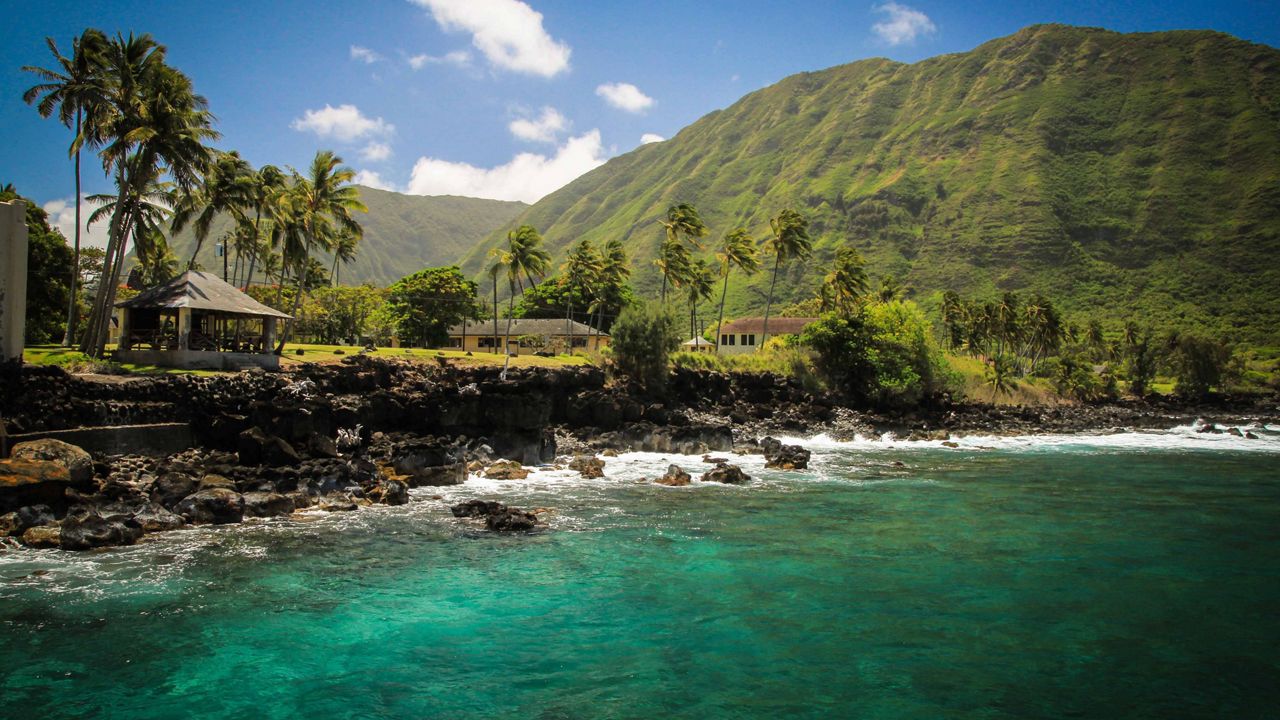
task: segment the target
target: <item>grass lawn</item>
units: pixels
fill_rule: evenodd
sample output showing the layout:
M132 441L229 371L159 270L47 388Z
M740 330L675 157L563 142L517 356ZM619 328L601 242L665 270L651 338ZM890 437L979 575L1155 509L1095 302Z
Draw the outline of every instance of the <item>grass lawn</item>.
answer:
M24 353L24 362L39 365L58 365L74 373L126 374L178 374L213 375L220 371L200 370L188 370L110 361L94 361L78 351L55 345L26 346ZM441 357L456 365L502 365L503 356L487 353L474 353L470 356L461 351L412 348L379 348L372 353L373 357L399 359L434 364ZM286 370L303 364L340 362L344 357L360 353L358 347L329 345L289 344L281 358L281 368ZM559 367L591 364L589 360L581 355L544 358L529 354L511 358L511 367ZM295 354L298 349L303 351L301 355Z

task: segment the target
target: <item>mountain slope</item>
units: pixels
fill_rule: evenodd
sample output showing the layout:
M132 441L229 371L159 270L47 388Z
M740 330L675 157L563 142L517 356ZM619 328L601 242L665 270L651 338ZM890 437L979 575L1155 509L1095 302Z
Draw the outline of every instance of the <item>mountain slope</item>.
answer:
M352 263L341 268L340 278L344 284L370 283L385 285L425 267L455 264L489 233L508 222L528 206L523 203L451 196L411 196L361 186L361 197L370 212L356 215L364 228L364 238ZM222 262L215 254L216 241L231 227L229 221L220 219L214 223L198 257L200 264L207 269L220 271ZM194 247L194 234L188 227L171 241L176 256L185 263Z
M1197 325L1256 342L1280 343L1280 311L1273 299L1280 273L1280 51L1217 33L1196 31L1131 34L1062 26L1035 26L969 51L906 65L879 58L786 78L692 124L669 141L642 146L601 166L532 206L510 224L531 223L545 235L558 260L576 240L622 238L634 256L639 288L653 294L659 278L651 263L662 235L657 219L674 202L691 202L700 209L715 238L741 224L763 239L771 216L784 207L797 207L813 221L814 259L785 268L778 287L783 301L810 297L838 247L851 243L863 251L872 277L893 273L929 303L944 288L975 295L1007 290L1044 292L1074 312L1095 312L1114 324L1137 315L1163 325ZM768 277L731 283L731 313L760 309ZM504 226L468 255L466 269L478 272L485 250L503 240Z

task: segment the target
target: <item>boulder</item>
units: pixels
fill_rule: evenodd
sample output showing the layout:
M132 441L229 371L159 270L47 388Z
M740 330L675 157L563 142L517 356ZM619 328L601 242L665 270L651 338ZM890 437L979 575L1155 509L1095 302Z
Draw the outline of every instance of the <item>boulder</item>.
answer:
M349 495L341 493L333 493L319 498L315 505L317 509L327 512L347 512L357 510L358 506L354 499Z
M751 477L746 474L740 467L726 463L720 463L716 467L702 475L700 479L703 482L715 482L729 484L744 484L750 481Z
M0 512L34 504L60 505L67 489L73 487L69 470L62 464L50 461L15 459L0 460Z
M539 524L537 516L532 513L513 508L508 508L503 512L487 514L485 521L486 529L491 531L504 532L531 531L537 528Z
M569 468L578 472L586 479L604 478L604 472L605 462L601 459L597 457L588 455L577 455L569 462Z
M766 437L759 443L766 460L765 468L771 468L789 470L799 470L806 469L811 455L810 451L798 445L785 445L775 438Z
M168 472L158 477L151 486L150 493L150 500L166 508L171 508L184 498L196 492L200 483L196 478L186 473L174 472Z
M487 467L482 475L486 478L491 479L509 480L514 479L526 479L530 472L519 463L512 460L501 460Z
M20 539L24 546L38 549L59 548L61 540L61 528L56 525L45 525L28 528L22 535Z
M0 516L0 537L9 537L15 535L21 535L25 529L21 525L16 512L11 512Z
M210 473L203 476L198 484L197 491L219 488L229 489L233 491L237 489L236 482L222 475Z
M312 457L323 458L337 458L339 455L337 444L335 440L319 433L312 433L307 440L307 451Z
M663 485L676 487L689 485L691 481L691 476L681 468L675 464L671 464L664 475L653 482Z
M495 501L488 501L473 499L450 507L451 511L454 517L464 518L475 517L483 517L495 513L504 512L508 509L505 504Z
M387 478L379 481L366 491L366 497L374 503L389 505L403 505L409 503L408 486L403 481L392 478Z
M103 518L95 514L86 515L70 516L61 524L59 539L59 547L64 550L86 550L100 547L126 545L133 545L143 534L143 527L134 518L120 515Z
M294 502L290 497L279 493L271 492L248 492L243 495L244 507L244 517L274 517L290 515L296 508Z
M71 484L82 487L93 478L93 461L89 453L74 445L54 439L40 439L18 443L11 448L10 458L14 460L43 461L52 462L67 469Z
M265 465L275 467L296 465L302 461L296 450L285 439L267 433L260 428L254 427L240 433L237 444L237 452L240 464L247 466L256 466Z
M409 487L458 485L466 481L467 467L459 452L447 445L431 441L415 441L398 445L391 451L391 466L394 475L402 479Z
M147 533L160 532L175 530L186 526L186 522L183 517L167 509L161 505L153 502L145 505L134 512L133 519L139 523L143 531Z
M188 496L177 504L174 510L192 524L225 524L242 522L245 504L243 496L232 490L225 488L212 488L205 490L201 490Z

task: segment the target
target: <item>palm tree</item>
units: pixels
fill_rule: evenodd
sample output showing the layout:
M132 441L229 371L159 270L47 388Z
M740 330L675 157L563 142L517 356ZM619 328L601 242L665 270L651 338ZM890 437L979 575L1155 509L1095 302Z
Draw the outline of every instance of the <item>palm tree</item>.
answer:
M967 322L965 303L961 299L958 294L949 290L944 292L941 309L942 317L945 329L948 348L954 352L959 348L963 341L964 328Z
M194 93L189 77L165 64L165 50L148 35L130 35L127 39L119 35L109 43L103 55L107 103L99 118L95 136L102 139L101 157L104 169L115 176L117 194L104 261L104 272L80 349L92 357L100 357L105 347L109 322L134 220L126 201L134 186L145 187L150 180L164 176L182 192L190 192L208 166L212 151L205 143L219 136L211 127L212 118L204 98Z
M868 289L868 285L864 261L858 250L852 246L846 246L838 249L834 267L824 278L824 286L830 289L832 303L840 310L846 313L851 312Z
M626 285L631 273L628 257L622 242L616 239L610 239L606 244L601 255L601 270L599 274L600 293L596 303L597 320L595 324L596 334L596 349L599 349L600 335L603 331L606 308L618 313L624 303Z
M333 262L331 272L332 285L336 287L338 282L339 263L349 264L355 259L356 251L360 238L349 233L342 233L337 237L333 249Z
M684 287L687 291L690 304L690 340L697 336L697 304L703 300L709 300L713 297L715 276L711 265L704 260L698 259L691 265L689 274L684 278Z
M529 225L523 225L508 233L508 249L501 254L501 265L506 268L510 292L508 316L504 344L505 357L503 375L504 379L509 360L510 334L517 286L524 293L523 279L528 279L531 288L536 284L533 278L534 274L544 278L550 267L550 255L540 247L543 239L536 229Z
M695 248L701 248L698 239L707 235L709 231L695 207L687 203L681 203L669 207L664 218L658 220L665 230L664 240L659 250L659 257L655 263L662 270L663 278L661 298L665 304L666 289L673 279L685 276L689 270L690 259L688 251L681 242L682 238Z
M782 264L791 259L805 259L811 254L812 242L808 234L808 220L792 209L785 209L769 221L773 235L765 243L766 251L775 257L775 264L766 306L761 341L762 347L768 336L768 322L779 269Z
M722 263L723 286L717 325L715 348L717 355L720 347L720 335L719 328L723 326L724 314L729 276L733 267L737 267L750 276L759 269L759 261L757 256L755 242L745 228L739 227L724 235L715 257Z
M255 180L255 174L251 166L235 152L217 152L213 163L197 185L188 192L181 194L174 209L172 224L172 233L177 234L190 222L193 226L196 243L187 267L194 268L197 256L206 240L213 221L218 215L229 215L237 227L246 223L245 211L253 205ZM223 264L223 280L228 282L227 271L229 249L224 241L222 250Z
M284 265L293 269L297 290L291 315L296 315L309 279L317 274L310 266L315 251L332 251L341 236L349 235L362 239L363 229L353 216L352 212L367 212L367 207L359 200L359 189L353 183L355 171L342 165L342 159L331 151L318 151L305 177L294 169L292 185L284 198L284 206L280 212L283 223L281 238ZM286 321L286 327L276 353L281 353L292 333L293 321Z
M246 234L253 238L249 246L251 252L249 265L242 290L246 291L251 284L256 263L261 255L260 250L264 244L261 222L265 213L274 233L274 211L279 205L279 197L286 187L286 176L274 165L265 165L254 174L252 180L252 204L254 211L254 217L251 228L246 228Z
M62 342L62 347L69 347L74 335L77 284L81 239L81 186L80 157L83 146L95 146L100 142L96 133L86 133L85 114L90 116L89 128L96 130L101 125L97 121L106 103L102 71L102 56L107 44L107 37L99 30L87 29L73 43L71 57L63 57L52 38L46 37L46 42L56 61L57 69L53 70L34 66L24 66L21 70L36 74L42 82L28 89L23 96L24 103L33 104L38 100L37 110L41 117L50 117L56 110L60 122L69 128L74 120L74 136L69 151L74 160L75 190L75 227L66 328Z
M498 324L498 278L506 268L503 252L498 248L494 248L489 251L490 264L485 271L491 278L493 290L493 322L492 349L493 353L497 354Z
M599 294L597 289L603 265L602 261L589 239L582 239L568 255L562 267L562 279L566 301L566 334L568 338L569 354L573 355L572 312L575 296L581 294L589 303Z

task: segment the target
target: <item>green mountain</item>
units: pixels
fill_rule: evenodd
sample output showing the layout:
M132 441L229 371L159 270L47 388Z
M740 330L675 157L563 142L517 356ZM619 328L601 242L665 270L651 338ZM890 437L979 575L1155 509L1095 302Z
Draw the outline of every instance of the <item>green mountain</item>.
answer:
M768 232L768 218L788 206L809 216L816 249L811 261L786 267L778 283L783 302L811 297L838 248L851 243L863 252L872 278L892 273L929 306L943 289L984 296L1006 290L1043 292L1071 313L1096 313L1114 326L1133 317L1161 325L1198 326L1234 339L1280 344L1280 144L1280 51L1214 32L1187 31L1135 34L1050 25L1034 26L966 52L909 64L873 59L786 78L694 123L666 142L644 145L603 165L533 205L508 225L530 223L542 232L559 260L570 243L622 238L634 257L639 289L655 295L659 277L652 263L663 231L656 221L670 204L689 201L699 208L715 239L740 224L762 239ZM758 312L769 277L763 272L748 281L736 276L730 290L730 313ZM466 269L478 273L486 249L503 241L505 226L467 256Z
M340 269L340 280L347 285L368 282L384 286L425 267L455 264L491 232L508 222L528 206L524 203L451 196L413 196L361 186L360 193L370 212L356 215L364 228L364 238L358 249L356 260ZM220 219L214 223L197 259L205 269L221 271L222 259L216 256L215 244L230 227L230 220ZM185 264L195 246L193 231L188 227L171 240L175 255Z

